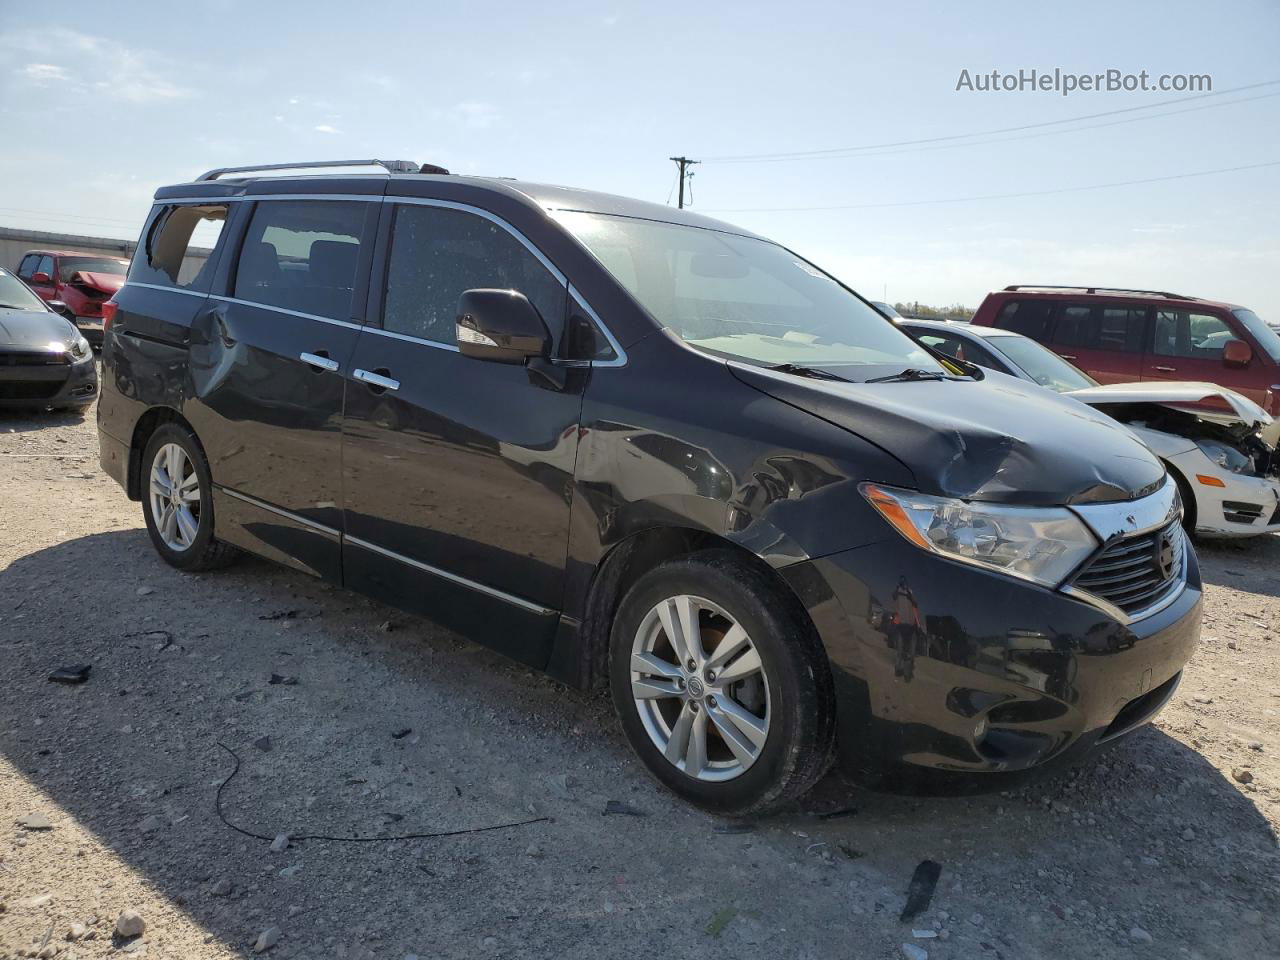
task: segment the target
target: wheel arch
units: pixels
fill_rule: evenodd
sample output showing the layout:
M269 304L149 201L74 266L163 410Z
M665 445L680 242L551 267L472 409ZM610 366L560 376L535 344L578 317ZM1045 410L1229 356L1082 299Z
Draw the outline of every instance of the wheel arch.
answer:
M142 496L142 457L151 438L158 429L165 424L174 423L188 430L199 445L199 440L190 424L177 409L166 406L156 406L150 408L140 416L134 427L130 443L126 491L131 500L140 501ZM201 444L202 456L204 451Z
M1169 460L1162 458L1163 463L1177 485L1183 503L1184 515L1183 524L1184 528L1189 535L1194 535L1198 518L1198 504L1195 497L1195 492L1190 482L1181 469Z
M614 545L597 566L589 586L579 636L579 686L601 689L607 686L608 671L607 662L611 627L622 599L639 578L662 563L709 551L722 551L756 569L793 601L794 611L802 627L816 633L816 628L799 598L784 578L758 555L729 539L706 530L677 526L659 526L636 532Z

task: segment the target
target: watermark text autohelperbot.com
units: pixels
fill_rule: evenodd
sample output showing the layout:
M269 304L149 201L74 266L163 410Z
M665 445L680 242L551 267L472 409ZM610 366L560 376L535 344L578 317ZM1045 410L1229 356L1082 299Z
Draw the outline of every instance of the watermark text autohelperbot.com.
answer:
M972 71L962 68L955 88L957 92L1029 92L1058 93L1064 97L1079 92L1175 92L1208 93L1213 91L1213 80L1210 74L1154 74L1147 71L1130 72L1114 69L1091 73L1076 73L1059 69L1041 70L1032 68L1013 71Z

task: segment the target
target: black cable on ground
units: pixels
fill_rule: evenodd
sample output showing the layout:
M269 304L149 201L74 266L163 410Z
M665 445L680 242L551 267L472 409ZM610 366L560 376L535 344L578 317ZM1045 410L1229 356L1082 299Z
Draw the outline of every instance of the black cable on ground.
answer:
M552 818L544 816L525 820L446 831L370 837L334 836L319 834L289 835L290 841L319 840L341 842L387 842L391 841L441 838L514 828L544 822L551 822ZM241 761L235 751L220 741L219 746L232 756L235 764L234 768L227 778L219 785L215 799L215 810L220 820L228 827L238 833L251 838L266 841L273 841L276 837L260 834L240 827L230 821L222 811L222 793L240 771Z

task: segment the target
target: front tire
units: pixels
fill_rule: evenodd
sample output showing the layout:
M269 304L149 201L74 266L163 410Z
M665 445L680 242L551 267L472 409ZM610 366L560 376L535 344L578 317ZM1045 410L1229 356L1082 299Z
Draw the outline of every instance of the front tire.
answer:
M206 459L194 434L183 426L171 423L160 426L152 435L145 449L142 462L142 503L147 529L156 550L167 563L181 570L198 571L224 566L234 560L236 553L234 547L215 539L211 476Z
M663 564L643 575L626 594L615 617L610 644L610 681L615 708L632 747L657 780L696 806L722 815L743 816L770 812L802 796L829 768L834 740L834 708L829 669L825 654L797 600L767 575L728 551L708 551Z

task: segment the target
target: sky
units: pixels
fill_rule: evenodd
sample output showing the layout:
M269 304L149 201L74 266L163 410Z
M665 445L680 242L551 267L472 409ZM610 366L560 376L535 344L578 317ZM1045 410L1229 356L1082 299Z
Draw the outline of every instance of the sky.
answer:
M366 5L329 2L84 3L60 0L57 17L34 21L23 4L0 4L0 225L135 239L155 188L225 165L377 156L441 164L456 173L510 176L675 203L673 154L695 158L691 208L777 239L873 299L976 306L986 292L1013 283L1053 283L1151 288L1240 303L1280 320L1280 84L1066 124L1058 121L1192 96L1191 92L957 90L961 77L1020 70L1210 75L1214 92L1280 80L1280 1L1113 2L827 3L445 3ZM719 158L834 150L880 144L900 146L765 162L725 162ZM1037 124L1026 130L975 138L972 134Z

